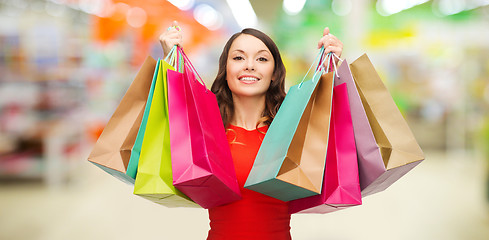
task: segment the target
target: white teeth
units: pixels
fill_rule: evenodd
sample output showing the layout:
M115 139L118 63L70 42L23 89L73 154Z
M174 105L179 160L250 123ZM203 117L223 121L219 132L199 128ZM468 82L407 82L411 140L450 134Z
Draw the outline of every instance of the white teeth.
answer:
M239 80L246 81L258 81L258 79L257 78L249 77L244 77Z

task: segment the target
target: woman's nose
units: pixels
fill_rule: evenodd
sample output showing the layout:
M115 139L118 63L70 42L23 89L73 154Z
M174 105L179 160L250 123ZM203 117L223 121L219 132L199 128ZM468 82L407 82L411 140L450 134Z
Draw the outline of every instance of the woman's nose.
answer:
M247 61L246 70L252 71L256 70L254 68L254 61L251 59Z

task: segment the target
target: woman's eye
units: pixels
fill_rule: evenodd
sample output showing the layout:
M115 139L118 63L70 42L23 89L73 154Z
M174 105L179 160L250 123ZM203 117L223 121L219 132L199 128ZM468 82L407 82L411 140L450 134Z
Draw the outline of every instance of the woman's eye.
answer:
M260 57L259 59L258 57L258 61L263 61L264 62L268 61L268 59L264 57Z
M234 60L243 60L243 57L239 56L237 56L232 59Z

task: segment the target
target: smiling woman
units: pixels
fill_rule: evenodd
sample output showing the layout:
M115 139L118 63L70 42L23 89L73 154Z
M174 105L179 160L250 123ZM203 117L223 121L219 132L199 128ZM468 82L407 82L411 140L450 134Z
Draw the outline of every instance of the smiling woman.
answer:
M219 60L219 70L211 89L216 96L224 125L227 130L227 135L239 186L242 196L241 200L225 205L209 209L210 228L208 239L267 239L282 240L291 239L290 230L290 215L288 211L288 203L262 194L243 187L254 163L255 158L270 124L275 116L285 97L285 68L278 49L272 39L262 32L255 29L247 28L231 36L225 46ZM180 45L182 41L181 31L176 28L171 28L159 37L166 56L173 45ZM323 35L318 44L318 48L324 46L326 51L331 51L340 56L342 51L342 43L335 37L329 34L329 29L325 28Z

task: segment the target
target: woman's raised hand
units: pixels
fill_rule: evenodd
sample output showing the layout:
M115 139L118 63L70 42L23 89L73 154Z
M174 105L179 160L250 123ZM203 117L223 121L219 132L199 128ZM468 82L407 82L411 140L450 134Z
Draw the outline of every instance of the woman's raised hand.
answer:
M343 43L335 36L331 34L330 35L330 31L328 27L326 27L323 32L323 37L319 40L318 44L318 48L321 48L323 45L325 49L325 53L329 53L332 52L337 55L338 58L341 57L342 52L343 48Z
M171 27L170 27L163 33L159 36L159 40L164 52L164 57L166 57L172 48L173 46L177 45L181 47L182 47L182 33L177 21L173 21L173 23Z

